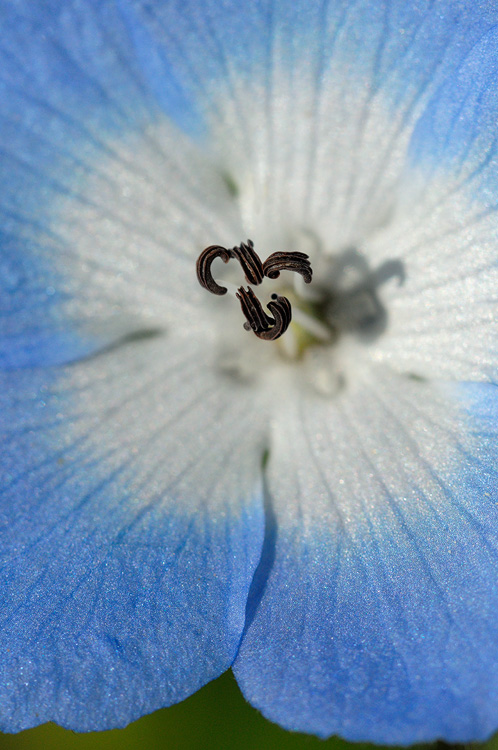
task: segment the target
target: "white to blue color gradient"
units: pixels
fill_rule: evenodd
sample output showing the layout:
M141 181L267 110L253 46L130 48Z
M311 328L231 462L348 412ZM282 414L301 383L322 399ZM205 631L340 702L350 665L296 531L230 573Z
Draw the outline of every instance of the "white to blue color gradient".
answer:
M13 732L50 720L79 731L121 726L154 709L180 701L231 666L247 699L273 721L295 731L395 744L445 739L454 742L484 739L498 728L498 458L497 329L498 191L496 146L498 15L494 2L387 0L154 1L130 0L0 0L0 413L2 448L0 460L0 729ZM308 293L295 286L292 305L331 333L319 344L296 327L278 343L261 342L246 331L235 299L212 297L196 283L195 260L207 244L234 246L250 236L263 257L278 250L305 250L311 257L315 279ZM214 268L238 285L237 268ZM290 289L290 275L277 288Z

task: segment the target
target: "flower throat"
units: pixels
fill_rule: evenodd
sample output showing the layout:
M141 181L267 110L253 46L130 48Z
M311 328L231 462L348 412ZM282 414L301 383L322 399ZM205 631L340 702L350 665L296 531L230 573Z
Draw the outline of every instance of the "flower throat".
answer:
M212 293L220 296L227 293L227 287L218 285L211 274L211 265L216 258L221 258L225 264L232 258L238 260L248 283L254 286L260 285L265 277L273 280L280 276L280 272L286 270L299 273L307 285L312 281L312 271L308 255L300 252L274 252L263 262L256 252L252 241L248 239L247 243L228 249L218 245L209 246L200 255L197 261L197 275L200 285ZM244 327L248 331L252 330L257 337L264 340L273 341L281 337L287 331L292 319L292 306L288 297L272 294L268 307L273 316L269 316L265 311L259 299L251 288L241 286L237 288L236 296L240 303L245 320Z

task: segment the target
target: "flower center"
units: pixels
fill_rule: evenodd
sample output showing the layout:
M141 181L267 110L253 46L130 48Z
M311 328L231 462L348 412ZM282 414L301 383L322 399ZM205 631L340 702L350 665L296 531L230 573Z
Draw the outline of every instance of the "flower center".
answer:
M303 296L294 288L284 288L285 297L289 299L292 306L292 320L287 332L278 342L279 352L287 360L301 360L310 347L321 346L330 346L337 340L339 333L337 328L326 321L325 310L321 296L316 295L310 299Z
M255 250L252 241L247 242L230 249L215 245L207 247L200 255L197 262L197 275L200 285L215 295L225 295L229 289L217 284L211 275L211 264L219 256L226 264L232 257L238 260L249 284L260 285L264 277L275 279L279 277L281 271L287 270L299 273L308 285L312 279L312 271L307 254L296 252L273 252L263 263ZM279 339L287 330L292 318L292 308L289 299L274 293L268 307L274 317L267 315L251 287L246 289L242 286L237 289L236 296L240 303L242 311L246 319L244 327L247 331L252 330L257 337L267 341Z
M382 303L380 287L394 277L400 285L404 280L404 267L400 260L390 260L372 268L365 254L351 247L332 255L324 252L317 242L314 249L310 247L314 267L312 271L308 254L301 252L275 252L262 262L251 240L229 250L217 245L204 249L197 262L197 274L200 284L214 295L222 296L228 294L238 300L243 315L240 327L246 329L247 345L240 345L244 338L227 336L222 339L220 366L225 373L242 380L258 377L263 373L282 372L281 365L296 363L295 376L303 378L316 392L328 397L337 394L351 378L351 346L339 347L339 342L348 338L367 344L382 334L387 325L387 312ZM235 258L239 265L230 267L236 273L231 282L223 280L223 285L214 280L210 265L219 258L226 263ZM221 312L231 331L236 330L233 307ZM241 269L250 287L237 286ZM255 338L274 342L274 346L258 343ZM267 306L271 315L263 308L265 296L271 298ZM281 271L291 271L284 280L279 278ZM266 292L270 280L277 284Z

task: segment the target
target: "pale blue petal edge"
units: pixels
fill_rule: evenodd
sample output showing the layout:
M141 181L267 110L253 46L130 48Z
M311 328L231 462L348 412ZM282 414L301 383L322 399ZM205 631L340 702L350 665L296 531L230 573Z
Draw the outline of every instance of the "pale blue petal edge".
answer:
M193 363L195 348L176 376L165 364L161 381L173 377L195 385L184 403L176 389L167 407L163 399L159 423L144 407L161 387L143 384L151 377L157 343L134 343L85 363L91 378L71 387L59 378L72 379L72 367L41 371L24 369L1 377L0 406L2 443L0 521L0 730L13 733L50 720L77 731L101 730L123 726L145 714L183 699L229 668L236 653L244 623L247 594L260 553L264 525L259 478L260 452L256 439L246 445L223 502L212 504L213 481L224 485L227 475L209 465L219 454L226 464L238 448L232 445L233 435L224 418L202 417L206 403L195 420L188 400L206 389L205 402L229 403L227 391L208 384ZM79 398L103 385L108 389L107 404L92 415L83 413ZM140 433L142 420L151 421L150 433L144 441L132 440L124 422ZM189 435L179 463L177 443ZM202 486L194 486L188 475L203 476ZM137 363L145 346L148 354L139 369ZM133 393L125 393L135 372ZM198 437L187 425L198 422ZM115 363L123 356L119 375Z
M361 540L340 531L332 538L316 520L312 530L304 531L305 521L291 529L280 528L277 521L266 538L266 571L259 571L265 583L251 591L247 629L233 670L246 698L267 717L289 729L324 736L338 734L348 740L400 745L443 739L455 743L486 740L498 727L498 633L495 622L498 609L498 501L498 392L496 386L469 384L449 388L470 415L470 433L478 449L469 456L462 442L460 472L434 473L433 480L446 489L448 508L447 517L435 513L423 488L408 490L421 492L421 508L428 508L416 525L404 522L401 507L397 524L405 523L401 536L372 510L372 527ZM378 498L371 501L395 507L398 500Z
M106 331L91 331L78 320L69 320L63 311L68 301L61 289L57 258L72 250L57 233L57 203L78 196L78 182L88 177L99 163L113 154L114 142L124 133L140 130L167 112L178 127L193 133L202 123L182 95L173 70L162 67L161 102L157 101L144 79L140 59L120 9L116 3L98 0L66 3L55 0L38 2L0 2L0 328L0 364L4 369L56 364L76 360L108 345L118 336L111 325Z
M270 88L273 68L279 55L292 67L309 58L316 73L317 87L330 57L338 53L372 83L372 97L379 91L393 107L403 108L405 120L418 115L440 88L498 21L498 14L493 3L439 2L336 2L310 3L286 1L236 3L232 0L150 3L133 0L100 0L65 2L57 0L30 3L25 0L2 0L0 7L0 134L3 144L0 163L0 205L2 254L0 308L2 315L0 361L6 368L74 360L108 344L110 336L100 338L74 321L63 317L56 258L66 251L53 229L53 206L59 196L72 194L78 179L112 149L112 139L123 132L141 128L162 113L196 139L215 116L219 98L233 96L234 77L252 79ZM431 149L431 128L420 126L425 149Z
M479 211L475 219L497 209L498 169L496 124L498 109L498 93L496 87L498 68L498 28L495 24L491 29L483 28L480 35L462 57L459 65L445 78L427 104L416 125L409 148L407 164L407 174L413 180L416 174L421 172L423 189L428 192L431 188L431 181L448 180L451 190L464 192L471 203L475 202Z

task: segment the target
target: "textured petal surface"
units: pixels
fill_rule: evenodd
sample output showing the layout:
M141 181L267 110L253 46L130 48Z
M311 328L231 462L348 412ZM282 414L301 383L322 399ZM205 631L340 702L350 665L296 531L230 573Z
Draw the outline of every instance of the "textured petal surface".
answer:
M0 351L7 366L72 360L141 327L138 317L163 315L163 300L178 298L164 275L165 259L177 254L189 264L208 241L237 242L247 235L273 250L290 243L297 230L313 231L329 254L356 247L375 268L393 257L403 259L406 285L385 289L386 300L392 307L389 333L376 354L402 368L448 376L448 362L464 377L495 378L490 352L495 334L489 312L494 288L493 130L495 103L488 84L494 79L497 12L490 3L442 2L272 3L246 4L204 2L149 4L133 0L60 3L48 0L42 3L4 2L0 7L5 34L1 44L2 130L4 145L1 209L3 216L2 298L3 321ZM216 167L178 132L178 127L208 147ZM471 297L480 314L455 309L462 296ZM420 348L419 363L410 353ZM472 203L478 194L485 205ZM440 337L434 333L437 314Z
M195 131L193 112L185 113L179 86L162 70L163 96L158 103L142 76L122 11L114 2L2 3L2 129L4 148L1 177L2 247L0 354L2 368L1 555L4 583L2 602L1 728L10 732L49 720L80 730L120 726L149 711L184 698L231 665L243 626L247 592L260 551L263 524L260 479L262 413L252 408L252 394L220 372L211 350L213 333L197 303L203 293L195 280L195 255L232 219L227 182L179 129ZM48 370L33 368L78 360L73 366Z
M3 730L13 731L51 720L80 731L120 726L161 706L179 701L225 670L233 659L243 626L247 592L260 552L263 525L260 479L262 449L259 413L251 408L252 393L213 371L210 355L198 343L156 338L135 341L54 373L24 370L2 378L0 411L3 425L1 470L3 490L0 533L2 577L0 698Z
M456 72L445 81L420 117L411 139L406 169L401 182L397 208L389 228L369 245L368 254L381 262L394 253L404 266L405 280L403 285L391 285L387 296L391 323L386 336L379 340L374 355L400 369L405 369L424 376L497 381L498 301L498 197L496 123L498 111L498 95L495 83L498 70L498 32L493 29L483 35L465 56Z
M403 2L309 3L248 4L243 12L235 12L231 3L154 8L135 1L136 12L155 40L171 41L170 28L181 28L182 79L202 103L216 155L236 188L244 235L254 237L257 247L276 249L292 246L303 231L314 237L322 252L340 260L353 251L366 261L369 279L377 278L379 294L388 314L385 334L372 349L372 355L400 371L430 377L496 380L496 262L495 159L496 86L497 13L492 4ZM403 283L384 274L394 260L402 269ZM208 63L200 59L193 41L199 31ZM230 14L230 23L223 25L224 14Z
M415 124L445 80L453 76L477 43L498 21L498 13L491 3L439 2L392 0L345 2L334 0L313 3L287 0L240 4L234 0L152 4L138 0L130 0L135 24L148 30L147 45L136 42L138 56L146 47L163 46L165 61L174 58L178 78L201 106L208 131L219 138L219 159L225 163L238 189L239 201L252 230L266 237L304 225L330 241L329 251L336 251L346 244L360 240L383 224L392 211L408 144Z
M7 588L3 603L1 699L5 704L6 730L52 719L80 730L121 725L147 711L182 698L230 665L243 627L245 600L262 542L260 469L266 405L262 391L234 383L218 355L212 312L195 280L192 262L207 243L233 244L249 236L272 251L291 246L300 233L311 235L325 255L340 257L352 249L366 259L373 276L394 259L403 264L405 284L382 287L389 325L370 351L378 361L417 376L496 379L495 103L496 11L495 3L378 1L338 2L186 2L7 0L0 2L1 175L0 362L6 372L0 391L4 430L2 462L1 550ZM316 402L309 394L289 399L275 419L268 485L279 525L267 528L266 548L251 595L247 633L236 669L246 694L272 718L295 729L389 742L480 738L494 728L498 689L486 666L497 660L495 583L496 401L492 386L435 393L427 384L365 370L336 403ZM37 366L71 363L85 355L85 362L43 373Z
M248 627L234 668L245 696L269 718L295 730L391 744L405 744L443 737L452 742L486 738L496 727L498 700L498 639L496 627L498 558L497 461L497 395L495 385L433 387L379 371L331 404L302 395L294 409L286 409L275 422L267 486L276 522L266 541L265 564L270 570L266 585L252 591Z
M0 3L0 20L3 31L0 46L1 141L0 202L2 257L0 261L0 361L5 368L72 361L143 327L144 317L164 317L164 308L178 310L180 293L171 293L179 278L167 279L171 258L186 252L190 279L192 262L213 233L213 215L231 217L227 186L221 177L178 128L190 130L183 118L187 109L172 95L168 105L168 84L179 95L172 71L162 70L163 98L158 103L144 80L121 10L114 2L51 2L32 3ZM164 109L172 116L165 125ZM225 211L220 211L220 199L226 202Z

